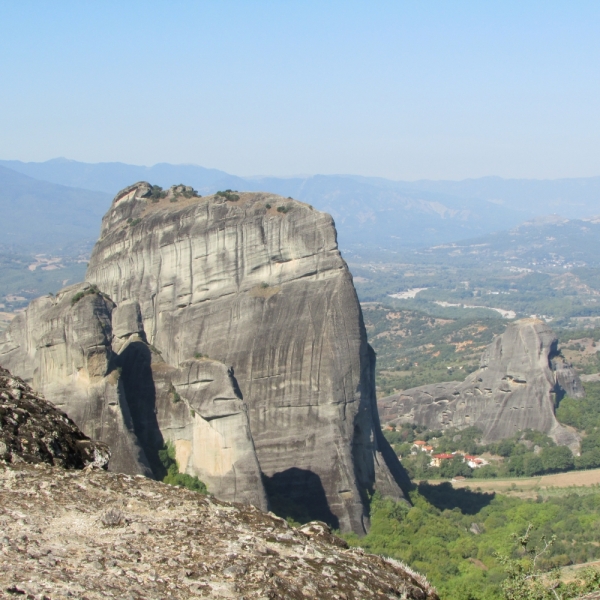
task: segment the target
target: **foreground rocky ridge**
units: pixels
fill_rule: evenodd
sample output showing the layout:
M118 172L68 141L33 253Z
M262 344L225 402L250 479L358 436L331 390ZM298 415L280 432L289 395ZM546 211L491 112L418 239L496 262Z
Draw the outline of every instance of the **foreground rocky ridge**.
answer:
M142 599L185 598L379 598L437 599L436 595L425 579L399 563L350 549L324 523L312 522L296 530L285 521L251 506L230 504L187 490L160 483L144 477L110 473L103 470L109 457L106 447L87 438L66 415L31 390L24 382L0 368L0 441L3 453L0 463L0 597L59 599L76 597L92 599L117 598Z
M547 324L538 319L523 319L510 324L502 335L496 337L483 353L479 369L468 376L464 382L451 382L427 385L406 390L378 401L379 412L383 423L415 423L424 425L433 430L477 426L483 433L483 443L491 442L510 437L520 430L533 429L548 434L557 444L570 446L576 452L579 447L579 437L556 421L554 411L557 403L565 394L577 398L584 394L580 380L571 366L560 355L557 338Z
M435 600L438 596L424 578L397 562L348 548L344 542L331 534L326 524L315 522L294 530L283 520L252 507L231 504L139 476L116 474L94 469L71 471L45 465L0 464L0 508L2 569L0 573L0 596L63 599L77 597L93 599L120 598L155 600L166 598L298 599L303 598L338 599L393 598Z
M84 435L68 416L36 393L22 380L12 376L10 372L0 367L0 461L37 464L44 463L65 468L76 469L92 466L99 468L107 468L110 455L108 447L103 443L95 442Z
M382 494L401 500L402 468L381 433L375 401L374 374L375 357L367 338L351 275L338 250L332 218L304 204L268 194L227 192L201 199L185 186L175 186L164 194L143 181L120 192L103 220L100 239L93 251L86 282L33 302L0 339L0 362L31 383L68 413L89 436L105 441L112 449L111 470L160 478L164 472L157 453L166 442L174 444L179 469L203 480L218 497L326 521L344 531L365 532L368 528L368 495L376 487Z

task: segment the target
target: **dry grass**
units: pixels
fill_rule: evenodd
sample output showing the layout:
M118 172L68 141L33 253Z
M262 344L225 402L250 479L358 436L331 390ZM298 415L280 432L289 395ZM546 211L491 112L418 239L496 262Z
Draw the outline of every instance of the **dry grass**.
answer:
M494 492L525 497L535 497L537 492L551 488L589 487L600 485L600 469L583 471L574 471L528 478L490 479L485 480L473 479L467 479L463 481L451 482L454 488L468 488L489 492ZM439 480L430 480L431 484L439 483Z

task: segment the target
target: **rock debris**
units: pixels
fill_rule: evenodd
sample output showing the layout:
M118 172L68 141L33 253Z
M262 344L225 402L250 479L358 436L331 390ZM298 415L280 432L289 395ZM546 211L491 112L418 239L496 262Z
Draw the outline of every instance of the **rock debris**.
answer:
M227 503L188 490L163 484L145 477L116 474L89 467L83 470L67 470L45 464L0 464L0 550L1 556L0 597L61 600L66 598L152 600L171 598L302 599L309 598L348 600L397 598L433 600L438 596L425 579L399 563L349 548L322 523L316 521L295 529L282 519L251 506Z

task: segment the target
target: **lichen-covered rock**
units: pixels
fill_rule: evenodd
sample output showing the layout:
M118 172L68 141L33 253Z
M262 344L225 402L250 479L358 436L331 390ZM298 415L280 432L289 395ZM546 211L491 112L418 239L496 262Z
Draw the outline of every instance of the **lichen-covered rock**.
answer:
M150 600L210 598L354 600L375 599L438 600L438 596L426 579L397 561L367 554L358 548L350 548L323 523L311 523L300 529L292 528L282 519L245 505L228 503L142 477L134 477L97 470L68 471L46 465L0 465L0 552L3 560L0 575L0 597L104 600L112 597Z
M81 469L88 466L107 468L110 456L110 452L105 444L93 441L83 434L71 419L52 404L37 394L22 380L12 376L10 372L0 367L0 460L12 463L45 463L71 469Z
M379 400L378 405L383 423L413 422L435 429L460 428L475 426L482 430L484 443L510 437L520 430L533 429L547 434L559 444L569 446L574 450L578 449L579 439L576 434L559 424L554 414L557 401L567 393L573 397L582 397L584 393L577 374L559 353L557 338L547 324L538 319L523 319L510 324L502 335L496 337L483 353L479 369L468 376L464 382L452 382L420 386Z

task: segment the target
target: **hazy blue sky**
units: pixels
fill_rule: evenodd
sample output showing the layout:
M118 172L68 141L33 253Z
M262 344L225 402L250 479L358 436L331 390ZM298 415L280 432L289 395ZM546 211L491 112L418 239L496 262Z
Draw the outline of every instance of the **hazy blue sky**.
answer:
M116 161L150 165L157 162L192 163L240 174L354 173L399 179L472 177L486 175L545 178L600 175L600 1L425 1L265 1L1 0L0 5L0 158L38 161L60 156L91 162Z

